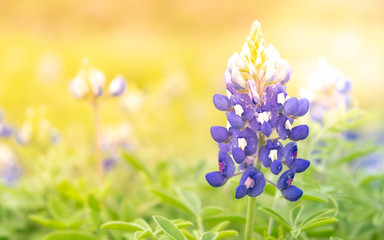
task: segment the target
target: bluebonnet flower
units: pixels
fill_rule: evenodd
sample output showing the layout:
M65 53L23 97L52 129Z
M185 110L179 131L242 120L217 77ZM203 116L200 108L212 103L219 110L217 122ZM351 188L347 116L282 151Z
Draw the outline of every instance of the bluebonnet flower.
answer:
M10 186L14 185L21 175L21 169L17 159L16 155L8 145L4 144L0 144L0 181L6 185L10 185Z
M60 136L59 132L51 123L48 119L46 115L46 110L43 108L28 108L26 111L26 117L21 127L15 132L17 142L21 145L37 144L47 146L53 144L57 144L60 140Z
M69 90L72 95L76 98L81 99L96 99L102 96L105 91L107 91L108 95L114 97L120 96L124 93L126 86L126 82L123 76L118 75L106 86L107 81L105 76L103 72L99 70L92 67L91 66L88 60L83 60L83 67L79 71L75 78L69 83Z
M285 198L291 201L296 201L301 197L302 191L291 184L295 173L302 172L309 166L309 160L297 159L297 148L296 141L305 139L309 133L309 129L307 125L294 126L294 121L308 112L309 104L307 99L290 98L286 91L286 86L291 76L292 71L289 63L280 57L279 53L273 46L266 43L261 31L260 24L256 21L253 25L241 52L233 54L228 61L227 68L224 77L228 96L217 94L213 95L213 103L216 108L226 114L227 120L227 127L214 126L210 129L212 137L219 145L219 170L206 174L206 179L211 186L219 187L225 184L227 180L236 175L242 174L239 185L236 189L235 194L236 199L246 196L255 197L261 194L265 187L266 181L262 168L269 168L273 174L278 175L283 171L284 166L289 169L281 175L277 186ZM284 147L281 140L292 140ZM237 173L234 164L238 164Z
M2 137L6 138L11 136L13 132L12 127L9 125L5 123L4 122L4 117L3 112L0 108L0 137Z
M100 140L100 147L103 157L103 166L106 171L110 170L117 164L121 157L121 151L125 151L130 152L135 149L137 144L133 136L132 132L132 128L130 124L126 123L121 123L116 126L109 126L103 129L101 133Z
M351 88L351 83L349 79L342 75L342 73L338 70L329 66L328 62L323 58L319 58L317 65L317 69L309 77L307 81L309 86L300 90L300 95L307 98L310 102L311 108L310 114L312 119L322 123L325 112L332 110L339 109L349 109L351 106L351 96L350 92Z

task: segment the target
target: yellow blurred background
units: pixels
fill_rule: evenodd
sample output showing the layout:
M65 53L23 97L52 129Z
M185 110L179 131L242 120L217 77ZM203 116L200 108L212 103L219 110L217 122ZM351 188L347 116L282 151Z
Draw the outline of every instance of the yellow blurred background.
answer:
M53 1L49 0L21 1L2 0L0 4L0 107L4 109L8 121L17 127L22 124L27 107L45 107L52 122L61 132L62 140L75 145L91 140L91 111L87 104L73 98L68 91L68 81L76 75L84 57L89 58L95 67L105 72L109 80L121 72L128 81L128 91L125 102L137 107L122 107L122 103L117 100L107 100L102 108L102 123L108 125L129 122L133 127L139 151L148 158L176 157L184 161L194 161L203 158L216 158L217 148L209 133L210 125L225 125L225 116L213 107L212 94L225 92L223 77L227 60L234 51L240 51L254 19L260 21L267 42L273 45L292 65L293 73L288 89L289 95L296 95L300 87L304 85L309 74L314 71L318 57L325 57L329 63L351 79L354 103L368 109L378 109L384 106L383 82L384 70L384 1L374 0L365 1L351 0L332 1L328 0L267 0L263 1L195 0L89 1ZM138 98L128 98L130 94L137 94Z

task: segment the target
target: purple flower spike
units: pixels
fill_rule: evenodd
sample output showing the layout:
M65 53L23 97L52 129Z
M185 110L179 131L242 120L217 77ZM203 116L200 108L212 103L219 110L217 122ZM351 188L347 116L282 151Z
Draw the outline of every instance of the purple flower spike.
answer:
M242 198L247 194L251 197L255 197L261 194L264 190L266 182L263 173L257 170L257 168L253 167L248 167L241 177L239 185L236 189L235 193L235 197L238 199Z
M220 143L228 141L231 136L227 129L224 127L218 126L214 126L212 127L211 128L211 133L212 137L216 142Z
M232 150L232 154L233 158L236 162L236 163L240 164L245 160L246 156L246 155L242 149L238 147L236 147Z
M295 162L296 172L299 173L303 172L309 167L310 163L309 161L304 159L299 159L298 157Z
M307 137L309 133L309 129L307 125L300 125L295 127L291 130L291 134L289 136L290 139L294 141L302 140L306 138L308 138Z
M239 130L244 127L244 123L243 119L239 116L235 114L231 113L227 113L227 117L228 121L233 128Z
M303 116L308 112L309 108L309 103L308 99L304 98L303 98L299 100L299 107L297 112L295 116L299 116L297 117Z
M284 172L279 178L277 182L277 187L279 190L283 190L290 186L294 178L296 172L296 168L294 167Z
M284 152L285 164L289 167L290 167L294 164L297 157L297 146L296 142L291 142L287 144L286 145L284 148Z
M281 191L285 199L290 200L288 201L294 202L300 199L303 194L303 191L299 188L293 185L290 186L285 189Z
M222 186L226 183L227 179L227 178L222 175L219 171L214 171L216 172L211 172L207 173L205 177L206 177L207 182L213 187L218 187Z
M289 97L287 93L287 85L292 73L291 65L285 60L281 58L277 50L266 42L261 31L260 25L256 20L253 25L241 52L233 54L228 61L227 68L224 74L224 80L228 97L218 94L213 95L213 103L218 110L224 111L227 117L227 127L211 127L211 136L218 144L220 150L219 155L219 171L207 174L206 178L211 186L222 186L230 178L242 174L239 185L235 191L235 197L239 199L246 196L255 197L263 193L266 181L261 168L269 168L273 175L280 176L277 182L277 188L282 191L285 197L292 202L300 197L295 187L290 187L296 172L304 171L309 165L308 160L296 159L297 151L296 141L289 143L284 147L279 140L289 139L295 141L304 139L308 136L309 130L307 125L293 126L294 120L308 112L309 106L308 100L304 98L299 100L295 97ZM283 164L287 165L290 169L282 174Z
M233 106L232 105L231 101L227 98L229 97L219 94L215 94L213 97L213 101L214 105L218 110L223 111L227 111L231 110Z
M296 97L291 97L293 98L289 98L284 104L283 110L284 114L290 115L294 115L298 112L299 106L299 102Z

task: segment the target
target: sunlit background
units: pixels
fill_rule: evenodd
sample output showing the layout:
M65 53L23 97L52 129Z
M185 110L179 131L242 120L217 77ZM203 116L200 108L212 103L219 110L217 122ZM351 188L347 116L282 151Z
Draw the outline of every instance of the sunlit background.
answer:
M91 141L91 111L88 105L71 97L68 91L68 83L76 74L84 57L88 58L95 67L105 72L109 80L119 73L127 78L128 90L122 99L106 101L101 110L103 125L116 125L124 121L131 125L138 150L146 159L156 159L172 157L191 162L206 158L214 158L217 150L216 145L210 136L209 130L211 125L225 125L225 120L220 112L216 111L212 103L212 94L225 92L223 77L227 60L234 51L240 51L253 20L260 21L267 41L278 49L281 56L291 62L293 73L288 92L295 95L304 84L309 74L314 71L318 57L325 57L329 63L351 79L354 104L367 109L381 109L384 105L383 83L384 69L384 2L377 0L363 1L353 0L333 1L329 0L263 1L198 0L192 1L167 0L119 1L54 1L44 0L24 1L0 1L0 105L6 113L7 121L19 127L22 123L28 107L44 107L53 125L58 128L62 139L74 146L85 141Z

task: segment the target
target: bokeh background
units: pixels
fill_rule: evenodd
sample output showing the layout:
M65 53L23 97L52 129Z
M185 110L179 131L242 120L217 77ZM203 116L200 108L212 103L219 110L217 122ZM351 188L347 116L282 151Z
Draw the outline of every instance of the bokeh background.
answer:
M47 0L17 1L1 0L0 5L0 105L6 113L7 121L17 126L21 125L28 107L44 107L53 125L59 129L61 138L72 145L91 140L91 110L87 104L73 98L68 91L68 83L76 74L84 57L89 58L95 67L104 71L110 80L120 72L128 81L128 91L122 99L108 101L101 107L102 123L106 125L127 122L131 124L140 154L147 159L174 157L186 162L192 162L205 158L216 158L217 148L209 133L210 125L225 125L225 119L221 113L216 111L212 103L212 94L225 92L223 77L227 60L234 51L240 51L253 21L257 20L261 22L265 38L292 64L293 73L288 92L294 96L304 84L309 74L314 71L318 57L325 57L329 63L351 79L354 104L372 110L383 108L384 104L383 84L384 68L384 2L379 0L360 1L356 0L331 1L303 0L288 1L276 0L254 1L207 0L182 1L178 0L108 1L53 1Z

